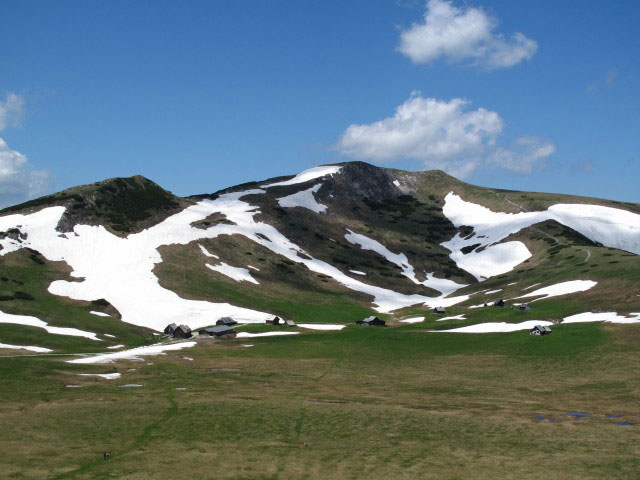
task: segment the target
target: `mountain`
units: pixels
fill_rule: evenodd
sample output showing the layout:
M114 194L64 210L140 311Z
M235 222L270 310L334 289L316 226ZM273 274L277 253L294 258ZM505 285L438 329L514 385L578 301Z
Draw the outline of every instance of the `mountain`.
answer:
M455 326L466 326L486 320L544 320L558 322L574 314L612 311L621 316L640 311L640 205L585 197L484 188L464 183L440 171L411 172L377 167L359 161L315 167L298 174L239 185L213 193L179 198L144 177L118 178L76 187L0 211L0 342L35 342L55 348L83 348L92 338L76 334L78 345L61 338L36 338L24 317L34 318L48 325L115 337L135 345L149 330L161 331L167 323L183 323L195 328L212 325L218 317L229 315L247 323L262 322L272 313L308 322L351 321L375 313L387 318L421 315L439 305L465 317ZM534 308L515 317L505 310L473 308L493 301L500 296L510 304L533 300ZM22 322L23 328L7 327Z

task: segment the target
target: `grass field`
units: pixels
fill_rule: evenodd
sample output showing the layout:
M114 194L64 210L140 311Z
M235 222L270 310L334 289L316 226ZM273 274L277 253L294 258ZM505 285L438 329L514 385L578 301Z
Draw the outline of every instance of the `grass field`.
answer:
M164 356L148 357L142 362L123 361L106 365L72 365L50 357L0 358L0 470L2 478L165 479L522 478L635 478L640 468L640 389L637 354L640 343L640 328L636 325L583 324L556 326L551 336L534 338L524 333L475 335L435 334L424 331L436 322L384 328L350 326L340 332L307 333L295 336L210 342ZM76 374L116 372L123 376L114 381ZM580 421L564 414L581 411L592 415ZM111 452L111 460L102 460L103 451ZM535 419L534 415L552 417L555 421ZM121 388L126 384L139 384L143 387ZM629 422L634 426L619 426L615 422Z

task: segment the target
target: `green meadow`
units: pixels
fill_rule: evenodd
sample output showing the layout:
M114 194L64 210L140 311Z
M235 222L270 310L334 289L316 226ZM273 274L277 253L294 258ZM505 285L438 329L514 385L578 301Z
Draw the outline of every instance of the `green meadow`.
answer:
M437 325L432 316L424 323L404 325L392 321L388 327L349 326L340 332L316 332L299 328L300 335L228 340L199 340L196 347L136 361L125 360L103 365L65 364L65 357L18 355L0 358L0 473L7 479L355 479L421 478L634 478L640 470L640 385L637 356L640 338L639 326L594 323L554 326L550 337L530 337L527 332L473 335L428 332ZM109 380L77 374L121 372L120 379ZM249 326L239 330L265 332L279 327ZM572 412L588 413L582 420L565 414Z

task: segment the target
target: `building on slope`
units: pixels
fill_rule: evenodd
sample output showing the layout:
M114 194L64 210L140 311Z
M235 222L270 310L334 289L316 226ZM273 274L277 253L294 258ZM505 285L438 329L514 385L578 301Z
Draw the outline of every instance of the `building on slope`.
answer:
M175 323L172 323L166 326L163 332L167 335L172 336L175 331L178 327Z
M369 317L368 317L363 320L356 321L357 326L358 325L373 326L384 326L386 325L385 321L382 320L375 316L371 316Z
M281 317L274 315L266 320L266 324L275 325L279 325L284 322L283 321Z
M218 326L206 328L200 331L200 336L206 335L215 337L219 337L234 338L236 335L236 331L232 328L228 326L224 325L216 325Z
M504 299L499 299L493 302L493 306L500 307L501 307L505 306L505 302Z
M444 308L445 307L435 307L434 309L434 313L441 314L445 314L446 312Z
M530 332L530 335L537 336L542 336L547 335L552 333L551 329L549 327L540 325L536 325Z
M531 306L528 304L522 303L524 304L520 304L519 309L521 311L531 311Z
M231 326L236 325L239 323L237 321L230 317L222 317L216 321L216 325L221 326L219 325L226 326Z
M174 331L172 335L175 338L189 338L193 335L192 334L191 328L185 325L179 325Z
M292 320L284 320L284 322L285 326L290 327L295 327L296 325L294 321Z

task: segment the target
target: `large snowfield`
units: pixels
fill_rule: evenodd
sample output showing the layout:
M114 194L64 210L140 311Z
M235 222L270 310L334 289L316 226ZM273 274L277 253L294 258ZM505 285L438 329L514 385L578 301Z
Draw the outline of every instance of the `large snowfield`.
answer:
M619 209L587 204L557 204L550 207L545 211L514 213L494 212L483 206L465 201L458 195L450 193L445 197L443 213L457 228L464 225L473 227L473 234L464 238L458 234L452 239L441 244L452 252L450 256L460 268L466 270L480 280L505 273L529 258L531 254L525 245L519 241L500 242L510 235L537 223L549 220L554 220L582 234L591 240L607 246L640 254L640 215ZM472 252L465 254L460 249L479 244Z

